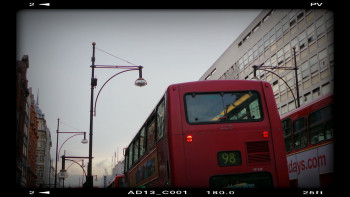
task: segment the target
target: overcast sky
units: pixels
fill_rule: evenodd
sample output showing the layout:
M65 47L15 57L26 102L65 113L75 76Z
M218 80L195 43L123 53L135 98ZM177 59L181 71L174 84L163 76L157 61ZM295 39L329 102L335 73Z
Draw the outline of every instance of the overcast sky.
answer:
M204 73L210 67L262 10L23 10L17 13L17 60L21 60L23 55L29 55L29 68L27 72L28 86L32 88L36 100L39 90L39 106L44 114L51 133L52 142L51 157L55 161L57 118L61 122L59 132L89 131L90 93L92 42L96 42L96 48L103 50L134 64L143 66L143 76L149 84L144 87L135 87L134 82L138 77L138 71L126 72L112 79L102 90L97 103L96 115L94 119L93 152L93 175L98 175L99 181L93 184L102 187L105 168L111 174L112 158L118 149L118 159L122 160L122 149L127 146L147 118L170 84L192 81L197 81ZM60 157L66 149L66 156L88 156L88 144L80 144L82 136L76 136L67 141L62 148ZM97 49L95 65L131 65ZM95 69L95 76L98 80L98 84L95 90L95 97L105 81L121 70L109 69ZM72 165L67 172L71 175L82 175L82 169L76 165ZM71 176L66 180L65 185L72 187L78 185L78 177ZM61 134L59 138L59 146L71 135ZM61 169L61 162L57 169Z

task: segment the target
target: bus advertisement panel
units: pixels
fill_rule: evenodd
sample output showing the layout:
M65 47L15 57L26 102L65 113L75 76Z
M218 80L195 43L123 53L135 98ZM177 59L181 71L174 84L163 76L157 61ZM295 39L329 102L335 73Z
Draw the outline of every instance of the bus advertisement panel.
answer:
M321 187L331 187L334 183L334 131L333 108L333 93L320 97L320 98L310 103L283 116L282 118L283 131L286 149L288 170L291 186L296 187L308 188Z

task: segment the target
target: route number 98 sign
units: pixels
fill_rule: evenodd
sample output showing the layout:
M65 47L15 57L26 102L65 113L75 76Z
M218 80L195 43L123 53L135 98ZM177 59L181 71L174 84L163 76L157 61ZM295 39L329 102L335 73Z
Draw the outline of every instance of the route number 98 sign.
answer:
M242 161L241 160L241 155L240 151L222 151L217 153L217 157L219 166L230 166L241 165Z

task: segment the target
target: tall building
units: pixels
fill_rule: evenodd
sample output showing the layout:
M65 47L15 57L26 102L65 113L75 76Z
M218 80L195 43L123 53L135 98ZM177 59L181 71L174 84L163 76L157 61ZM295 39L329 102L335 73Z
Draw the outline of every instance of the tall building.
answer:
M203 75L199 80L219 80L232 79L249 80L253 78L253 65L260 65L278 67L294 67L296 58L300 105L307 103L319 97L328 93L333 92L334 86L334 19L333 12L329 10L294 10L263 10L253 21ZM259 79L269 82L272 86L280 116L296 108L292 92L296 96L295 91L296 87L295 70L272 69L273 73L261 70L257 70L256 74ZM293 48L295 47L296 54L295 59Z
M53 183L54 171L51 164L50 148L52 147L51 136L49 128L47 127L45 117L41 110L35 102L32 92L32 88L28 88L28 81L26 77L27 71L29 67L29 60L28 55L24 55L21 61L16 61L16 187L27 187L31 188L38 187L45 187Z
M50 131L46 124L45 116L37 105L36 111L37 115L38 125L38 134L37 149L36 170L37 179L36 183L36 187L49 187L50 184L53 184L52 177L52 170L51 165L52 167L51 159L50 150L52 146L51 135Z
M30 107L30 119L29 117L30 122L28 142L28 152L27 167L28 165L27 172L27 183L26 187L31 188L37 187L35 186L36 180L36 156L37 146L38 134L37 132L38 124L36 112L36 107L35 103L34 96L32 93L32 88L29 88L28 104Z
M27 171L28 137L30 112L30 108L27 101L29 94L28 85L28 81L26 77L27 70L29 67L29 59L27 55L24 55L21 61L16 61L16 187L26 187L27 183Z

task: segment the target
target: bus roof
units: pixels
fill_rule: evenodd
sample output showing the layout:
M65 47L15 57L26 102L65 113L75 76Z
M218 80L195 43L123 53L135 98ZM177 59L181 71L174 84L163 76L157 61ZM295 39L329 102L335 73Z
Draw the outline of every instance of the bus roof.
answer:
M297 112L305 109L311 106L312 105L313 105L321 100L332 97L333 96L333 92L329 93L314 100L309 103L306 103L308 104L302 106L299 108L293 110L282 116L281 115L281 120L287 117L288 117L293 114Z
M269 84L268 82L255 80L207 80L205 81L200 81L186 82L169 85L168 89L169 88L179 86L179 87L183 87L196 89L197 88L201 88L202 91L206 89L218 89L218 86L220 86L220 88L228 88L234 86L235 88L242 89L242 87L249 86L250 88L253 86L257 86L261 87L261 84L264 83Z

